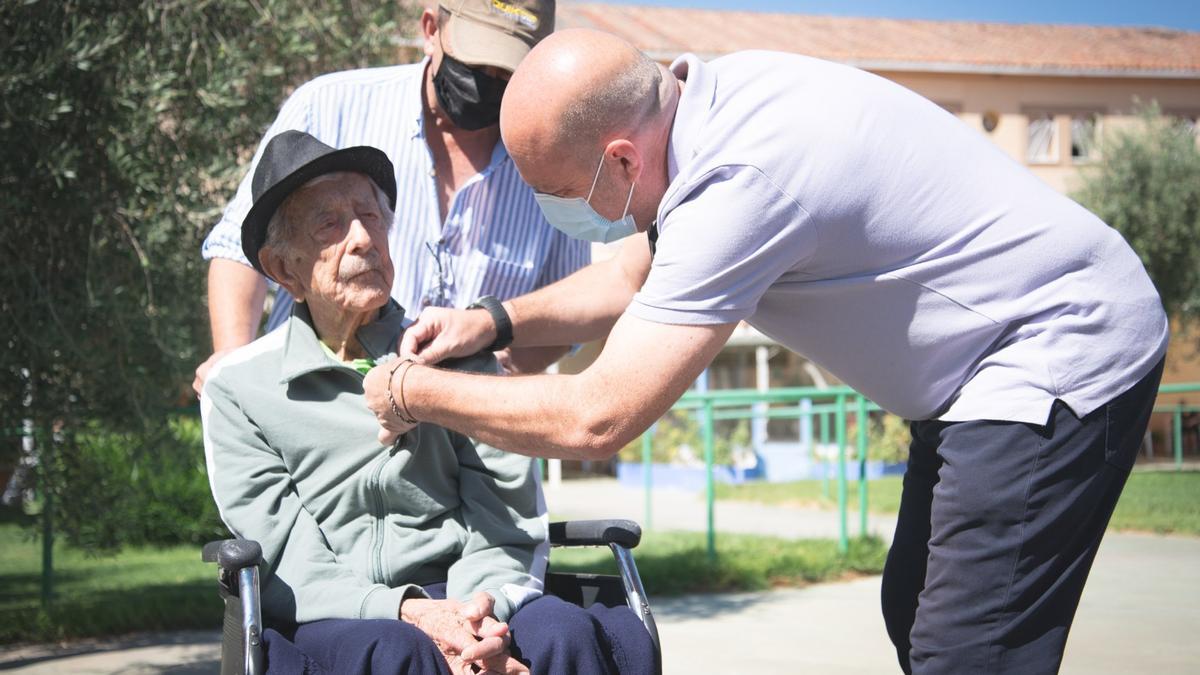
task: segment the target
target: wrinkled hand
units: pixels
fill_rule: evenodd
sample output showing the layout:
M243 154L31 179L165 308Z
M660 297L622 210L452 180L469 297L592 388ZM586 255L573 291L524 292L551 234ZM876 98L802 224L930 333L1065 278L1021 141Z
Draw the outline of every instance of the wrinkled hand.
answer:
M494 615L494 608L495 602L493 596L485 592L477 592L470 600L462 604L460 608L460 614L469 624L476 635L491 635L503 630L507 635L507 624L497 620ZM505 653L484 661L488 670L507 675L526 674L530 672L525 665Z
M194 380L192 384L193 389L197 397L201 396L202 390L205 382L212 367L225 356L230 353L233 349L224 349L215 352L205 361L196 368Z
M378 439L381 444L387 446L393 445L399 437L415 426L400 419L393 411L388 389L390 378L392 386L399 389L404 370L413 364L402 364L397 360L374 366L367 374L363 382L365 403L375 416L380 425ZM399 394L397 390L393 395L399 405ZM393 378L391 370L399 368Z
M425 364L435 364L447 358L469 356L477 353L493 342L496 337L495 323L487 311L481 309L459 310L436 307L428 307L423 310L415 323L408 327L402 336L398 351L402 358L411 358Z
M491 596L485 593L479 593L466 604L451 600L432 600L416 598L405 600L401 607L401 618L425 632L439 648L454 674L497 673L503 675L515 675L528 672L524 665L512 658L508 652L510 641L508 625L495 619L491 614L493 603Z

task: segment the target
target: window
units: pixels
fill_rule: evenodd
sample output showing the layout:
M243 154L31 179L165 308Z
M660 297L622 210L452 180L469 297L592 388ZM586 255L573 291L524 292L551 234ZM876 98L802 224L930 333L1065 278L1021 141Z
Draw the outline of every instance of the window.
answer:
M1049 113L1029 114L1028 128L1027 151L1026 159L1030 163L1057 163L1059 142L1057 121L1054 115Z
M1072 114L1071 121L1071 157L1074 162L1085 162L1095 160L1099 155L1098 148L1100 121L1099 115L1095 113Z

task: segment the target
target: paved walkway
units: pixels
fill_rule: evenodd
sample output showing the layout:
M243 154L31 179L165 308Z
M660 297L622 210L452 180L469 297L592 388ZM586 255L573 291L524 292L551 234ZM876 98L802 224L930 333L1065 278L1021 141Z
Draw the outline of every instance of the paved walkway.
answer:
M879 577L868 577L847 582L753 593L696 595L673 598L652 598L664 646L666 673L898 673L878 610ZM1194 637L1200 624L1200 538L1110 533L1100 550L1070 638L1062 672L1071 675L1150 673L1169 675L1200 672L1200 641ZM28 674L161 673L180 675L217 672L219 634L215 631L145 635L121 641L76 643L66 648L40 646L0 653L0 671ZM836 516L824 512L718 503L717 522L721 528L795 536L831 536L836 533ZM605 481L567 484L562 490L548 494L551 510L557 517L642 517L640 493ZM703 502L694 496L663 492L655 499L655 529L703 529ZM891 520L872 516L872 527L890 532Z
M836 512L812 508L774 506L738 501L716 501L714 518L718 532L723 531L777 536L787 538L836 538L838 534L838 516ZM558 490L547 486L546 497L551 516L557 519L585 518L625 518L637 521L645 526L645 499L643 490L623 487L611 479L566 480ZM705 501L703 494L667 489L652 492L651 512L652 528L659 530L706 531ZM869 514L868 531L890 542L895 530L895 516ZM848 524L851 536L858 536L859 519L857 510L849 510Z

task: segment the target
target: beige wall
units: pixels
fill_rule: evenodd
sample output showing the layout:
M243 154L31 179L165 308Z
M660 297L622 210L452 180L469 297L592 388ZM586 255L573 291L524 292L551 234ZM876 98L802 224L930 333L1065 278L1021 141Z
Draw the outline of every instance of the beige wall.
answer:
M878 72L883 75L958 113L961 119L989 136L1008 154L1060 191L1067 192L1074 188L1078 167L1070 155L1070 113L1096 112L1101 114L1101 133L1127 122L1134 100L1157 101L1164 111L1179 114L1200 115L1200 80L1069 77L1049 77L927 73ZM1031 164L1026 161L1028 114L1038 111L1054 112L1058 128L1058 161L1050 164ZM989 110L998 114L998 124L990 134L984 131L982 118Z

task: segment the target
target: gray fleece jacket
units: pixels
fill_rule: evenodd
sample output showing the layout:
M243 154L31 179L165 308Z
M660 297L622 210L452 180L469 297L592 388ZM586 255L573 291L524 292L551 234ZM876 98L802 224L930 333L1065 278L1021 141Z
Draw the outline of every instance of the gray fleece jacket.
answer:
M397 618L403 598L425 595L420 586L446 581L448 597L463 599L483 590L495 597L497 618L507 620L520 605L541 593L548 549L546 509L535 467L529 458L497 450L440 427L422 423L392 447L379 445L375 417L365 406L360 372L332 357L318 340L305 305L298 303L287 324L222 359L211 371L200 398L210 487L225 524L235 535L260 541L264 551L263 605L269 619L300 623L332 618ZM392 352L403 329L404 311L391 302L377 321L358 330L357 339L374 360ZM490 356L457 367L485 372L496 372Z

